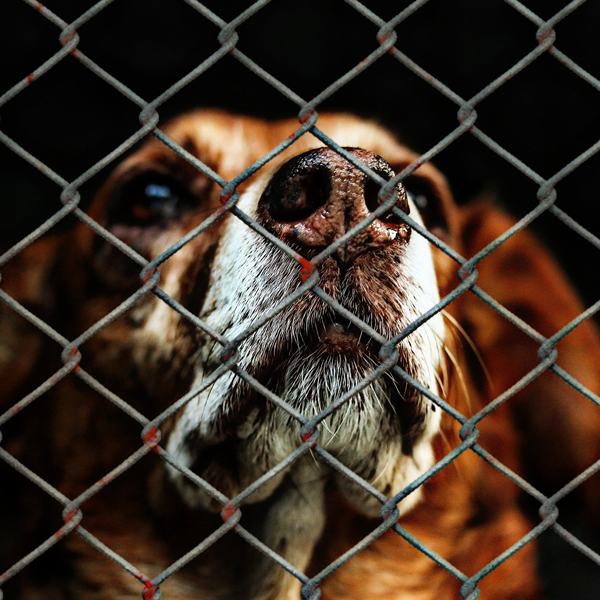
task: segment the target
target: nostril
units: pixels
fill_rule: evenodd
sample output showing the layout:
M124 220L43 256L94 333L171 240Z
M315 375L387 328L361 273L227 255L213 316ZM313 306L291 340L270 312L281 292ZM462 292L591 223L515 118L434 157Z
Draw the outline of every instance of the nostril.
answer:
M382 186L370 177L365 177L364 186L364 196L366 207L370 212L374 212L384 200L380 200L379 195ZM395 205L406 214L409 214L409 207L405 188L400 183L396 185L397 199ZM371 169L386 181L389 181L396 175L386 162L382 161ZM380 215L379 220L387 224L394 225L402 225L403 221L391 209Z
M286 164L273 178L263 195L262 200L272 219L281 223L299 222L307 218L319 208L326 204L331 193L331 175L329 169L326 165L308 160L302 160Z

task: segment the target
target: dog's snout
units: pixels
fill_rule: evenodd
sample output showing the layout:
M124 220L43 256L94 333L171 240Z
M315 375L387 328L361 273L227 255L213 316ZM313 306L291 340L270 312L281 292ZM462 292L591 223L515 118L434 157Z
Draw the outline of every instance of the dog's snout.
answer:
M259 200L259 214L265 226L281 238L308 248L322 248L331 244L372 214L380 205L379 193L380 185L343 157L329 148L319 148L292 158L277 170ZM347 262L366 250L379 248L397 241L407 241L411 230L392 210L388 210L363 228L338 251L338 256ZM390 181L396 174L384 159L369 151L356 148L344 148L380 176L385 181ZM396 205L405 213L409 212L406 190L399 183L394 190L397 196Z

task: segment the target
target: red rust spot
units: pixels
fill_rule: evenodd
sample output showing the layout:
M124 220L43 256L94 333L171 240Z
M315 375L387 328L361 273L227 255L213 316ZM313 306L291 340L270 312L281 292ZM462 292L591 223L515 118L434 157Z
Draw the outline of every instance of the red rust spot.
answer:
M154 426L149 429L143 437L144 444L148 444L151 450L155 452L159 452L158 451L157 447L160 440L160 433L157 427Z
M468 270L458 274L458 276L461 282L463 282L472 275L474 271L474 267L472 267L468 269Z
M224 506L224 507L221 512L221 515L224 522L227 522L239 509L238 505L233 504L229 503Z
M156 272L156 270L157 269L153 268L147 271L142 280L142 284L144 285L153 277Z
M78 508L74 508L66 514L63 518L64 521L66 525L67 524L71 521L78 512Z
M35 79L35 77L34 73L32 73L28 75L27 78L28 83L32 83Z
M385 520L389 517L392 512L392 511L389 507L384 510L381 511L380 515L383 520Z
M223 207L222 207L218 209L212 214L214 215L216 219L220 219L222 216L228 212L228 210Z
M307 432L301 436L301 439L303 443L306 443L314 433L314 430Z
M69 361L79 353L79 350L75 347L73 347L70 351L68 355L66 357L66 362L68 362Z
M65 361L63 362L67 363L75 357L76 357L80 354L78 348L73 347L70 351L69 354L65 357ZM81 370L78 364L75 364L77 365L73 368L73 372L77 372Z
M143 600L152 600L153 597L158 590L158 587L156 587L149 581L145 582L145 587L143 592L142 595Z
M152 452L156 452L158 455L158 445L160 442L160 430L156 427L151 427L146 433L143 438L144 444L148 444L149 447Z
M539 38L538 39L538 43L540 43L540 44L550 35L555 31L552 29L549 30L549 31L544 34Z
M304 282L310 277L315 270L315 266L309 261L300 256L299 261L302 267L301 272L301 281Z
M44 6L41 2L37 2L35 8L37 11L41 12L44 8Z
M384 45L382 44L390 37L391 33L392 32L389 32L385 34L377 37L377 41L378 41L380 45ZM391 47L388 51L389 52L391 51Z
M232 197L233 193L233 191L231 191L220 197L220 200L223 205L227 203L230 198Z
M303 124L307 122L315 112L314 109L310 109L300 120L300 123Z
M72 32L63 39L61 41L62 46L64 46L68 44L76 35L78 35L76 30L75 30Z

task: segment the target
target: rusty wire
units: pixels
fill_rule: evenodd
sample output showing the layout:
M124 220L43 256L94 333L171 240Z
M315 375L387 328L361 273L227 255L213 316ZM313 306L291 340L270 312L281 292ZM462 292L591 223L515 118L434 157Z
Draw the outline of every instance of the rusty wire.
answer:
M347 4L379 28L371 54L312 99L304 99L235 47L239 38L236 29L271 1L258 0L229 24L196 0L183 0L218 29L219 49L151 102L142 98L77 49L80 38L76 30L115 0L102 0L69 24L36 0L22 0L59 29L60 49L28 76L0 96L0 109L64 60L76 60L139 108L139 130L70 183L0 130L0 141L56 184L61 190L55 214L0 257L0 268L71 213L140 266L142 284L138 291L75 340L68 340L0 289L0 299L61 347L64 366L47 381L0 416L0 428L72 372L140 425L141 444L138 450L77 498L67 498L0 446L0 458L63 506L63 527L0 575L0 586L66 536L77 534L140 581L140 592L146 600L161 598L160 584L231 530L301 581L304 600L316 600L320 595L319 584L331 573L391 528L461 582L461 597L474 600L479 596L478 582L549 527L599 566L600 556L559 524L557 502L600 469L600 460L552 496L548 498L478 445L478 423L546 370L550 370L599 407L600 399L556 363L556 344L574 328L600 310L600 300L548 340L477 286L477 264L546 211L552 214L599 249L600 240L556 205L556 184L600 150L600 140L548 178L541 176L477 127L477 105L546 52L599 92L600 82L557 48L555 27L586 0L574 0L546 22L516 0L504 1L538 27L531 51L471 98L463 98L423 69L397 47L396 27L429 1L416 0L387 23L358 0L346 0ZM375 212L332 244L309 263L237 208L237 186L309 131L382 186L380 198L386 198ZM317 266L377 217L390 209L460 265L460 285L394 339L388 341L319 288ZM273 316L309 290L382 346L380 368L314 418L310 420L254 379L236 364L236 348ZM304 271L302 286L234 339L228 339L192 314L161 289L157 267L219 219L227 210L300 263ZM461 424L461 443L437 464L394 497L388 498L346 467L319 445L318 424L357 392L390 369ZM168 418L230 369L301 424L302 442L290 456L234 498L228 498L177 461L160 444L160 427ZM538 185L538 205L500 237L469 260L464 258L397 209L392 191L397 183L465 134L474 137ZM395 348L398 342L469 290L539 344L539 365L477 414L467 418L396 365ZM150 133L221 187L222 208L150 263L79 209L79 187ZM397 503L467 451L473 451L540 503L540 522L522 539L471 577L432 551L399 524ZM310 579L241 526L243 500L310 450L381 503L381 525L348 552ZM81 368L79 346L116 319L146 294L153 294L221 345L225 359L217 371L151 421ZM297 131L233 180L228 182L173 141L158 127L160 106L228 54L298 106L299 125ZM318 129L318 108L321 103L388 52L404 68L412 71L458 107L456 128L388 183ZM151 451L155 453L223 506L222 526L153 580L81 527L84 503Z

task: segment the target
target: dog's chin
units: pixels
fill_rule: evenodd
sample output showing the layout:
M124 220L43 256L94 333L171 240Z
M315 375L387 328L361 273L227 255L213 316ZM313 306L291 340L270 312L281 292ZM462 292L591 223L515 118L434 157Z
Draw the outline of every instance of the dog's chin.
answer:
M262 355L263 362L251 361L245 366L247 372L307 419L315 418L334 402L354 391L338 408L318 425L320 445L332 456L382 493L389 497L399 492L433 464L431 440L439 429L439 413L432 412L430 403L392 372L384 373L366 386L360 385L380 363L374 343L354 325L336 317L319 325L312 324L310 333L299 342L288 342L282 351ZM302 444L300 422L284 409L267 401L242 379L228 372L212 387L190 403L176 423L168 443L168 450L181 462L229 498L234 497L284 460ZM376 516L382 504L356 484L334 472L323 462L317 460L315 478L333 478L338 488L351 504L367 516ZM220 509L220 505L174 470L171 475L187 503L193 507L214 510ZM294 476L295 464L268 482L244 501L259 502L268 499L282 482L286 472ZM415 357L401 350L398 365L412 376L418 376L420 370ZM420 492L409 495L399 506L404 513L418 501Z
M325 326L318 336L316 347L318 352L330 356L340 356L355 357L365 352L366 348L359 330L353 324L336 321Z

